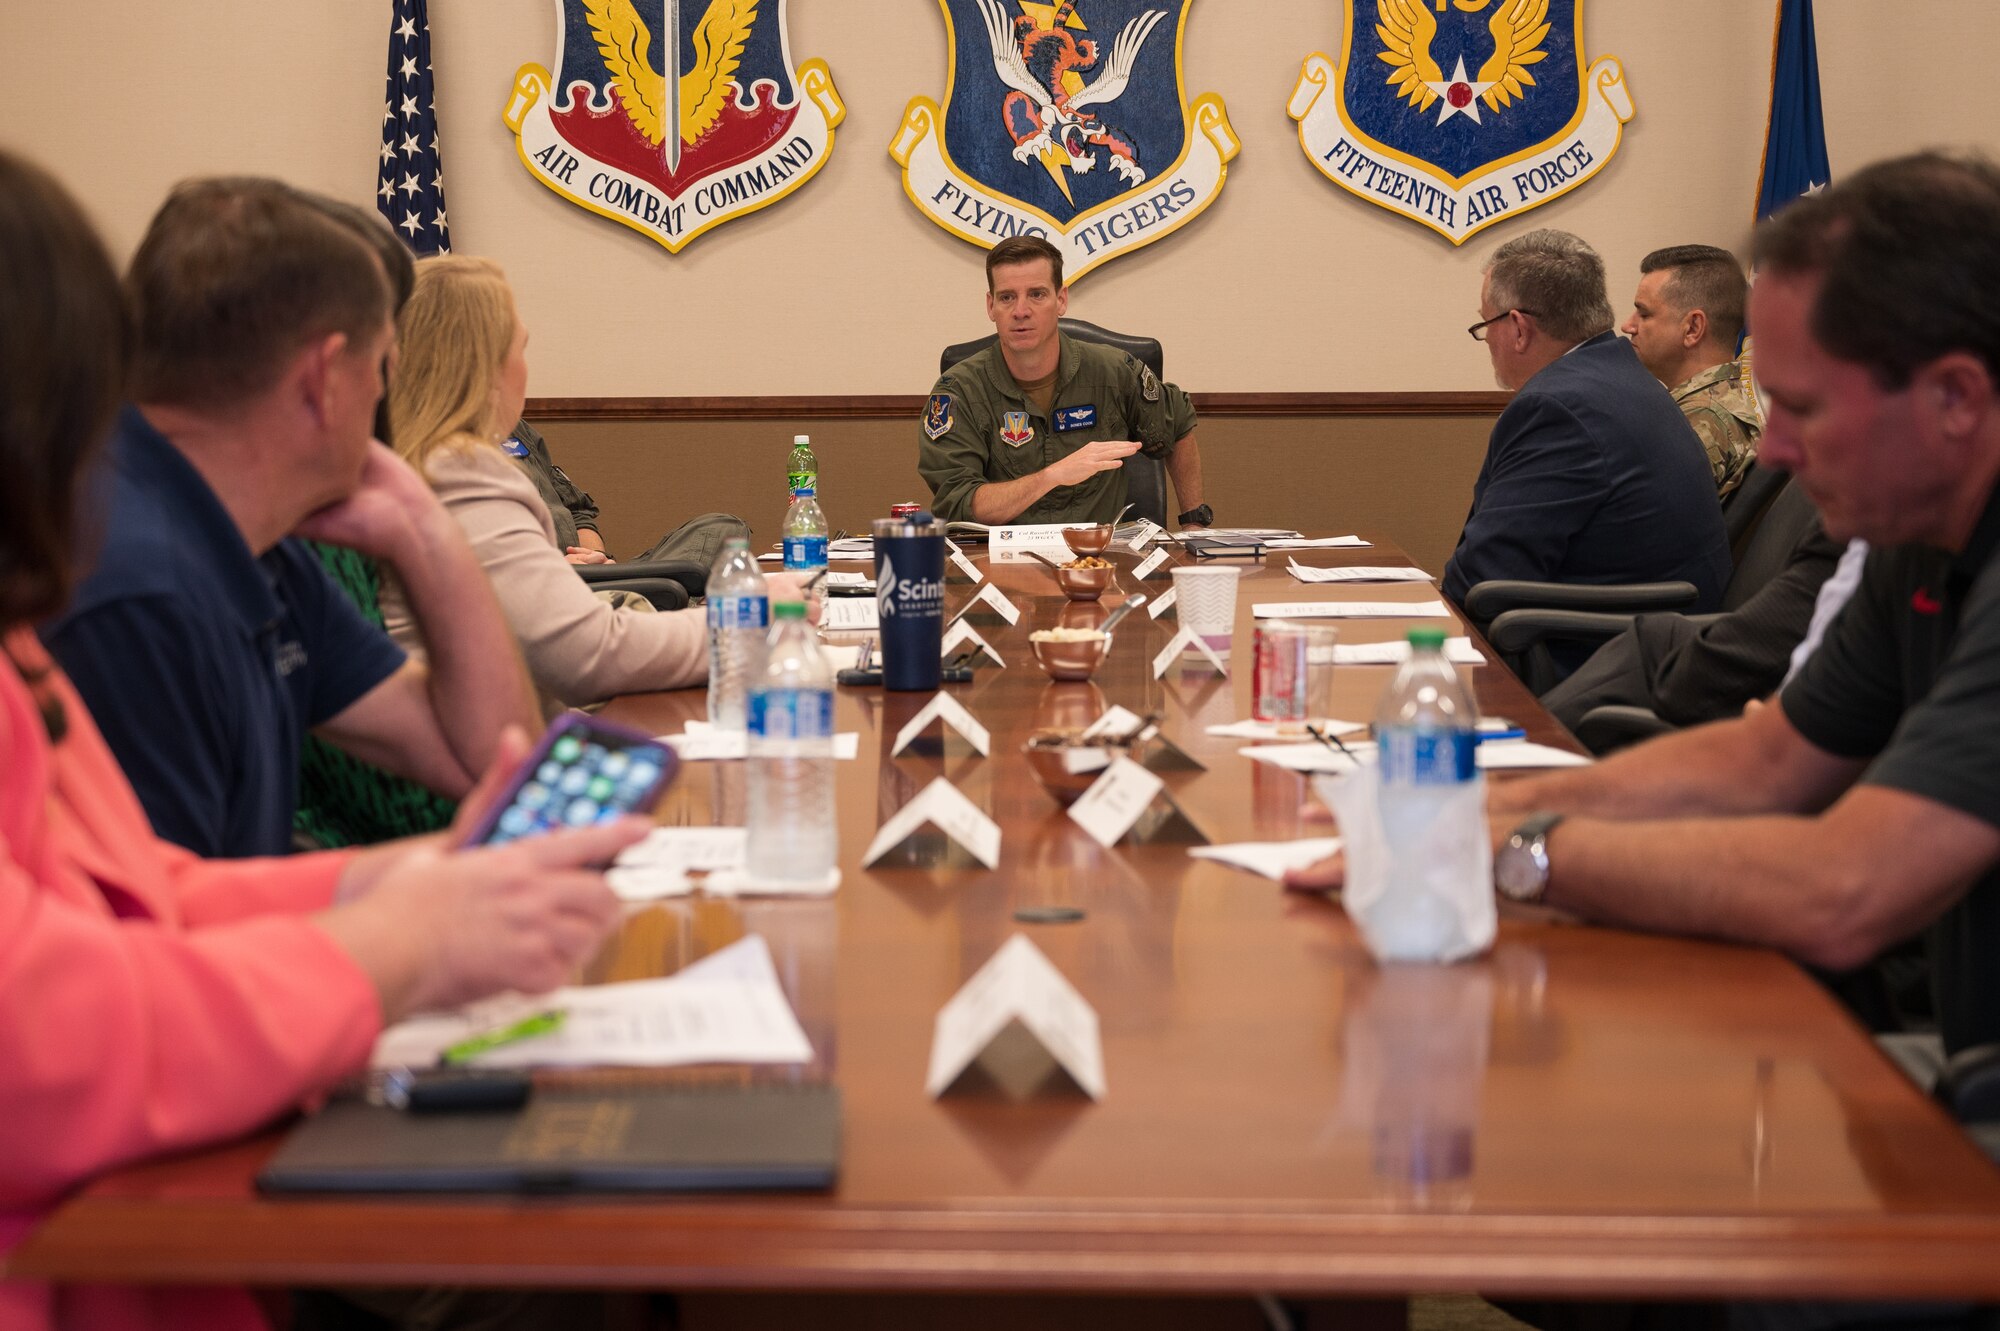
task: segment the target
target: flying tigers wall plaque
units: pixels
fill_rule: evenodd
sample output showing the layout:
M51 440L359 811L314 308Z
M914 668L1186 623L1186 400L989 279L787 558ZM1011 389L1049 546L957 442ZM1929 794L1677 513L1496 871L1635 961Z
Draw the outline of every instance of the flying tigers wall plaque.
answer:
M1300 145L1314 165L1338 185L1373 203L1428 226L1457 244L1497 221L1520 214L1581 185L1603 168L1620 146L1623 125L1636 114L1619 59L1607 55L1587 64L1583 48L1583 0L1341 0L1343 39L1338 63L1319 53L1307 57L1287 111L1298 122Z
M1211 93L1186 102L1181 71L1182 41L1190 0L941 0L948 40L949 79L943 105L923 96L912 99L889 151L902 168L905 193L928 218L956 236L987 249L1016 234L1039 236L1065 252L1065 276L1073 279L1122 254L1163 238L1193 220L1219 195L1238 145L1221 98Z
M720 223L775 203L805 183L825 164L845 110L824 61L793 66L786 27L786 0L556 0L559 33L554 75L540 64L523 65L504 115L523 163L542 184L576 204L649 235L673 253Z

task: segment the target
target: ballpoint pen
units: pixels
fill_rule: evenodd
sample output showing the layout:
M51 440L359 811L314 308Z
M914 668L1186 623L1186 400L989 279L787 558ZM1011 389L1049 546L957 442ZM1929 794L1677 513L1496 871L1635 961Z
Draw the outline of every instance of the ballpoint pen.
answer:
M465 1064L491 1050L560 1031L569 1015L565 1009L548 1009L512 1023L473 1035L447 1047L439 1056L441 1066L457 1066Z
M1305 728L1307 733L1324 746L1336 750L1349 760L1359 766L1359 760L1337 736L1328 731L1323 731L1308 723Z

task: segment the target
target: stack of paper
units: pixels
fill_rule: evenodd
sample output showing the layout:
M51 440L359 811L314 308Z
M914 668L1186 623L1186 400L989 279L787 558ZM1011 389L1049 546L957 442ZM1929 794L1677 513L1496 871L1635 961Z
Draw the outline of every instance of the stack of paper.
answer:
M1306 583L1364 583L1429 582L1433 580L1431 575L1416 567L1347 566L1324 568L1301 565L1294 558L1289 565L1289 571L1294 578Z
M879 629L879 605L875 599L862 597L829 598L823 605L818 626L822 633L870 632Z
M606 882L625 901L644 901L688 894L694 890L693 872L705 873L742 867L747 855L747 832L742 827L655 827L645 839L622 852L606 875Z
M1275 881L1281 881L1288 870L1305 868L1338 851L1342 843L1339 837L1304 839L1286 842L1251 842L1192 847L1188 852L1192 857L1210 860L1245 870Z
M829 559L835 561L873 561L872 537L846 538L829 543L828 552ZM759 554L758 559L763 562L777 563L782 561L783 555L778 550Z
M566 988L541 996L512 994L489 999L452 1013L420 1016L393 1026L379 1037L371 1061L375 1068L435 1066L444 1050L475 1035L505 1028L543 1011L562 1012L563 1024L551 1032L494 1047L476 1058L476 1067L679 1066L702 1063L788 1064L810 1061L814 1053L779 983L768 946L759 935L751 935L666 979Z
M1358 740L1345 743L1346 752L1317 743L1255 746L1238 751L1243 756L1300 772L1347 772L1355 769L1356 761L1373 762L1376 747L1373 741ZM1482 770L1558 768L1591 765L1590 757L1522 740L1481 743L1476 750L1477 766Z
M1287 537L1275 537L1264 542L1268 548L1275 549L1370 548L1372 543L1354 535L1317 538L1306 538L1294 535Z
M1288 732L1284 727L1291 724L1272 721L1258 721L1254 719L1207 726L1206 733L1212 736L1258 740L1269 740L1295 738L1299 732L1299 727L1293 725ZM1366 724L1333 718L1321 718L1305 723L1324 734L1342 735L1367 729Z
M1178 541L1204 541L1225 544L1259 544L1274 546L1281 542L1301 539L1301 533L1292 529L1245 527L1217 527L1169 533L1169 538Z
M1450 611L1442 599L1422 602L1293 602L1256 604L1253 608L1253 616L1257 619L1386 618L1450 618Z
M1358 665L1399 664L1408 659L1411 649L1406 640L1361 644L1341 644L1335 647L1335 664ZM1487 659L1471 644L1469 637L1448 637L1444 646L1444 659L1455 664L1484 665Z

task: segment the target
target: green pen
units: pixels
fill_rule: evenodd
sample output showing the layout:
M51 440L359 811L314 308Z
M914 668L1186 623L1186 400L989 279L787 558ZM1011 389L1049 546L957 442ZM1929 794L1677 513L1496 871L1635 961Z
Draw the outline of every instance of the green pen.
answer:
M511 1024L476 1034L446 1048L439 1056L440 1064L446 1066L464 1065L490 1050L559 1031L569 1015L563 1009L551 1009L533 1015Z

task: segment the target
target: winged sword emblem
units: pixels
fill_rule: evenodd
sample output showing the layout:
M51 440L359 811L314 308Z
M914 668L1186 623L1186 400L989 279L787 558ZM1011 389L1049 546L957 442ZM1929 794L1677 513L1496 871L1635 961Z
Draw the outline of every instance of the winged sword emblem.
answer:
M803 187L825 164L846 111L824 60L793 61L787 31L788 0L555 0L557 41L553 61L520 65L503 115L523 165L537 181L580 207L636 230L675 252L718 225L775 203Z
M670 121L677 130L667 147L670 169L678 169L681 146L691 145L715 125L728 98L757 13L758 0L711 0L694 31L695 67L673 77L654 70L649 58L653 36L631 0L583 0L585 14L618 100L640 134L654 146L665 142ZM670 34L677 30L676 5L668 5L665 29Z

